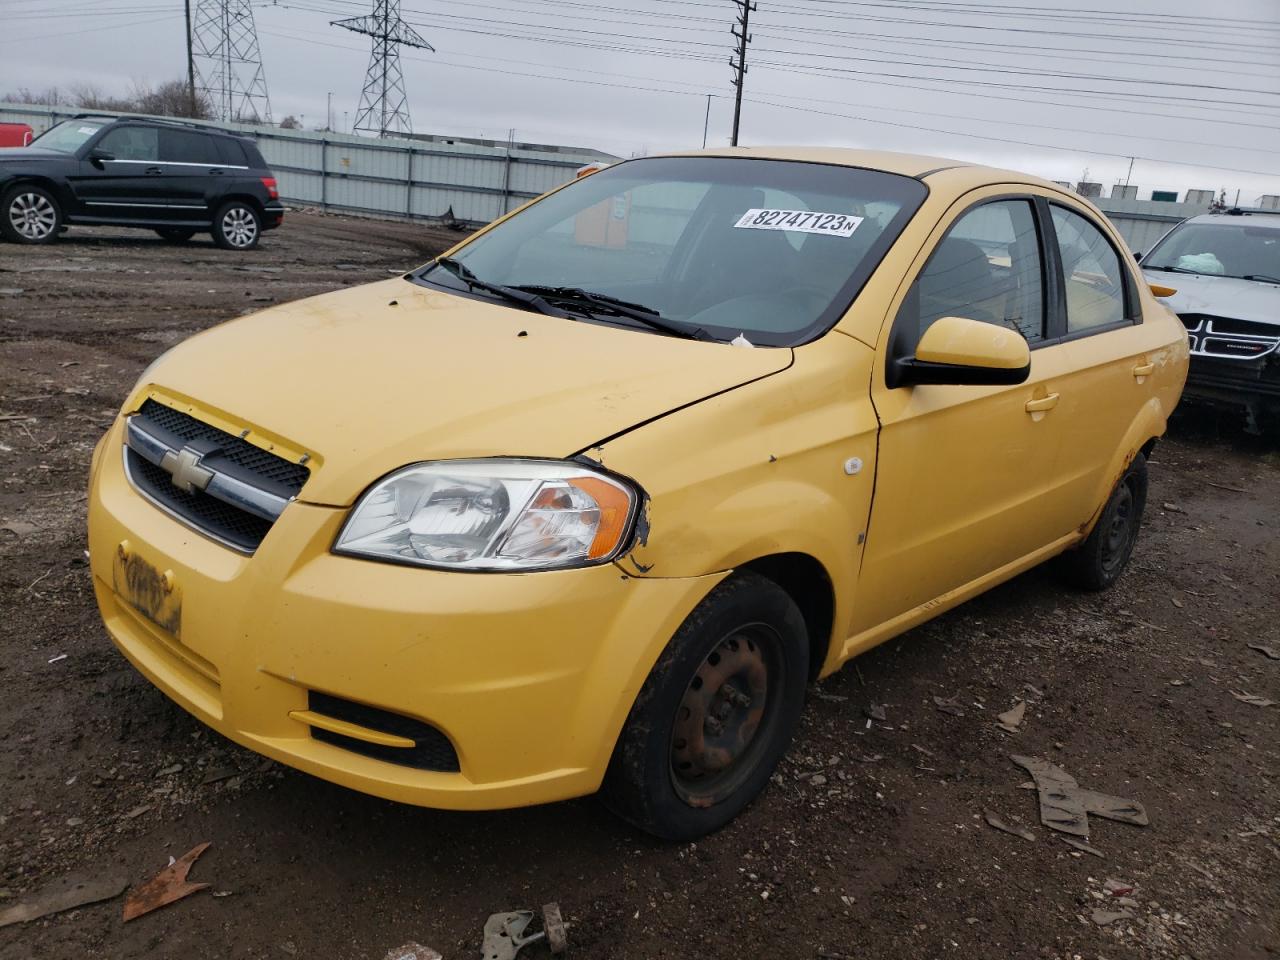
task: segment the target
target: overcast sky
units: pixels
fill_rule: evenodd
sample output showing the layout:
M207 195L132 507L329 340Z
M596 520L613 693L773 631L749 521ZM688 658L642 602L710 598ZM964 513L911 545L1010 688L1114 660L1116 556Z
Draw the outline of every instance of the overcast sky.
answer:
M1280 0L1065 0L1067 6L997 0L759 0L752 21L741 142L831 144L921 152L1006 166L1061 180L1124 181L1133 156L1132 180L1146 199L1151 189L1224 189L1247 205L1280 187ZM517 139L589 146L622 156L701 146L707 95L712 93L708 145L727 144L732 121L731 46L732 0L402 0L402 14L436 49L403 51L402 60L414 127L419 132L502 138L514 127ZM157 83L186 73L182 4L173 0L0 0L0 92L92 82L106 91L125 93L134 79ZM368 13L373 0L267 0L253 3L274 119L302 115L308 128L325 123L326 94L332 91L335 129L353 120L370 53L370 40L329 25L330 20Z

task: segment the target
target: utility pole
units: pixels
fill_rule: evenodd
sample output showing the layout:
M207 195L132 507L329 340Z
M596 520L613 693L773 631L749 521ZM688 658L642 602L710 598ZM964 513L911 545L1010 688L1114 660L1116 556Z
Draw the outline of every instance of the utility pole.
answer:
M1135 158L1131 157L1130 162L1126 176L1124 185L1127 187L1129 185L1132 172Z
M189 37L198 92L203 94L214 110L218 120L271 123L271 111L253 13L251 0L195 0Z
M191 0L184 0L185 16L187 63L189 106L189 114L191 118L197 117L197 105L195 81L195 73L192 40Z
M327 100L326 123L325 128L327 132L332 132L332 121L333 117L332 108L332 92L327 92Z
M707 96L706 111L704 119L704 128L702 144L703 149L706 148L709 123L709 117L712 95L708 94Z
M744 80L748 69L746 61L747 46L751 41L749 30L749 14L757 9L757 4L747 0L733 0L739 10L736 27L731 27L731 33L738 41L736 55L729 60L736 73L732 82L736 89L731 145L737 147L739 139L740 117Z
M363 130L385 136L390 133L412 133L412 128L403 76L400 65L399 47L406 46L434 52L434 48L400 17L400 0L373 0L373 13L369 16L332 21L331 24L373 38L373 47L364 87L361 95L353 130Z

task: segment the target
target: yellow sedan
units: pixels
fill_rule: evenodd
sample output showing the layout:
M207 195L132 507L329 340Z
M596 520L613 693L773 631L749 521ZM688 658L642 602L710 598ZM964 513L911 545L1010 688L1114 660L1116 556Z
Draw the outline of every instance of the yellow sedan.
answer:
M277 307L219 326L174 348L145 371L94 456L88 528L95 590L108 633L125 656L174 701L234 741L319 777L398 801L451 809L509 808L600 792L621 816L663 838L693 838L724 825L764 788L796 729L808 685L863 651L1056 555L1064 574L1082 588L1105 589L1123 572L1138 533L1147 487L1146 458L1179 398L1189 361L1185 329L1144 281L1114 228L1088 202L1034 177L934 158L828 149L759 148L637 159L596 171L522 208L406 276Z

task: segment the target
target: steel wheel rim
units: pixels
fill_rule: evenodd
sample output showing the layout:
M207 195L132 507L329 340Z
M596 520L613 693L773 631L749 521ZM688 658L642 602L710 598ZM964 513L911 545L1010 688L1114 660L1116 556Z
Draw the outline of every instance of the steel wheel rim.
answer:
M751 775L768 745L774 720L776 695L783 685L778 633L763 623L735 628L716 645L695 672L676 710L670 749L670 773L676 794L689 806L708 808L734 794Z
M221 227L224 236L231 245L238 247L244 247L250 245L256 237L258 229L256 219L251 211L243 207L236 207L228 211L223 217Z
M40 193L29 192L15 196L9 208L9 220L15 231L27 240L41 240L53 233L57 219L56 211L51 201Z
M1108 528L1104 537L1101 561L1104 569L1109 572L1113 571L1121 564L1131 548L1136 533L1134 520L1135 498L1130 482L1124 481L1118 489L1110 512Z

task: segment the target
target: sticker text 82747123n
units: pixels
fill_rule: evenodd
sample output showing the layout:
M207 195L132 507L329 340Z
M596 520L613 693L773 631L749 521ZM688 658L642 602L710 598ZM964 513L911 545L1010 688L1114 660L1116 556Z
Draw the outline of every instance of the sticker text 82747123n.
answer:
M864 218L849 214L839 214L800 210L764 209L757 208L747 210L734 225L735 228L792 231L849 238Z

